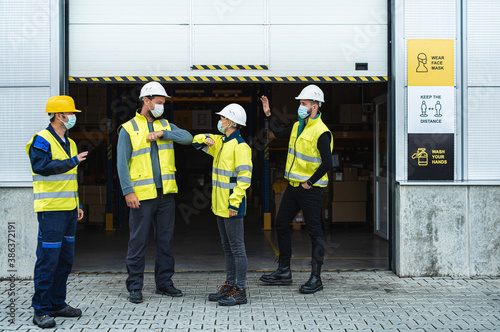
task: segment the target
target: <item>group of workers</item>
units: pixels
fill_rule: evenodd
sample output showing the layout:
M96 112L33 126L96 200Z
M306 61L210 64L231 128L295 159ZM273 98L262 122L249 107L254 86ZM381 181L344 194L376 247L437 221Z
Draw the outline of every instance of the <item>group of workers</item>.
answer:
M140 94L142 105L133 118L120 127L117 150L117 170L126 205L130 208L129 219L130 235L126 260L128 275L126 282L130 303L143 303L142 291L144 280L145 255L150 226L153 226L156 246L155 263L155 277L156 293L176 297L184 294L172 284L175 263L172 244L175 220L175 204L174 195L177 191L174 144L191 145L213 156L212 179L212 210L215 215L225 257L226 279L208 299L225 306L247 303L246 283L247 261L244 239L244 219L247 204L246 191L251 185L252 168L251 149L241 136L240 127L246 125L246 111L240 104L229 104L216 114L220 116L217 127L221 134L200 134L193 137L188 131L179 128L163 117L164 105L169 96L159 82L149 82L142 87ZM30 160L33 177L34 205L39 224L34 280L35 290L32 300L34 311L33 323L42 328L55 327L54 317L80 317L83 311L66 304L66 283L73 264L77 220L81 220L84 214L78 196L77 168L87 157L87 152L78 153L76 143L68 137L68 130L75 125L77 109L71 96L52 96L45 107L51 121L47 128L35 134L26 147ZM299 95L298 121L287 127L280 127L272 116L267 97L261 96L263 110L270 123L270 128L277 137L290 137L285 173L288 183L275 222L279 248L279 266L275 272L261 276L260 281L271 284L292 284L290 223L301 209L304 214L306 227L312 240L312 271L309 280L299 288L301 293L310 294L323 289L320 273L324 255L324 238L321 226L321 201L323 189L328 183L327 171L332 167L333 136L321 118L320 108L324 100L324 93L315 85L307 85Z

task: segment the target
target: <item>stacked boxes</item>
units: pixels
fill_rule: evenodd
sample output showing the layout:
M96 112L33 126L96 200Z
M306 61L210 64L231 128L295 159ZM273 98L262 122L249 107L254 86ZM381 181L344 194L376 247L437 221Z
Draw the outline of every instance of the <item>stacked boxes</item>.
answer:
M354 168L344 168L343 173L343 181L333 181L333 188L332 217L332 222L366 222L367 181L358 181L358 169Z
M79 196L82 206L84 206L84 212L86 216L85 221L90 224L93 223L93 224L100 223L104 224L106 217L107 190L106 186L82 185L84 186L79 186Z

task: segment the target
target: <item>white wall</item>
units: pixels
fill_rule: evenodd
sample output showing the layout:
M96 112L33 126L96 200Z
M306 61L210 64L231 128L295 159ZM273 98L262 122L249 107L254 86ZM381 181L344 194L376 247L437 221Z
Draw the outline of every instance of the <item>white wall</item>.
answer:
M316 0L307 2L295 0L214 0L145 0L140 5L130 0L122 1L72 0L70 4L70 76L76 77L129 76L207 76L217 75L248 76L256 75L263 76L387 76L387 9L385 0L360 0L349 2L338 0ZM270 70L251 73L247 71L191 71L192 65L268 65ZM355 62L368 62L369 71L355 71Z
M0 278L29 278L33 276L38 225L33 206L32 178L29 159L25 151L25 146L34 134L47 126L50 120L45 112L46 101L52 96L59 95L61 59L60 61L59 26L60 5L59 0L42 1L30 0L9 0L0 2L0 122L2 126L0 133L0 205L2 213L0 228Z

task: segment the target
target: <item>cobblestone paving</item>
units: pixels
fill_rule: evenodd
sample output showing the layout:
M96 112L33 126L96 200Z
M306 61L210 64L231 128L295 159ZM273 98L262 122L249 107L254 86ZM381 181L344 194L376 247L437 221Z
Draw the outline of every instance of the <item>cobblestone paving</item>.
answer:
M83 309L83 316L79 318L56 318L56 331L267 331L478 331L500 331L500 278L399 278L391 272L323 272L324 291L311 295L299 294L298 287L309 278L307 272L294 272L294 284L287 286L267 286L258 281L261 273L248 273L248 286L249 304L236 307L222 307L207 300L207 294L214 291L217 285L224 281L224 273L177 273L174 277L175 286L184 291L184 297L174 298L155 294L153 274L145 274L144 303L134 304L127 301L128 293L125 288L125 274L71 274L68 283L68 303ZM11 300L7 291L12 288L8 281L0 281L0 331L40 331L31 323L33 311L30 305L33 288L33 281L15 281L15 324L9 324L9 304Z

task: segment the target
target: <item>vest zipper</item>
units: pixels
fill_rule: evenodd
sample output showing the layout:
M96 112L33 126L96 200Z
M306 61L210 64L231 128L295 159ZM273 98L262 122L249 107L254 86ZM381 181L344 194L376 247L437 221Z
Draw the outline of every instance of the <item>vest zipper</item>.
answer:
M224 139L222 139L222 146L217 155L216 162L216 169L219 169L218 164L219 166L220 157L222 150L224 146ZM215 211L217 211L217 204L218 200L217 197L217 193L216 193L218 189L216 185L215 187ZM215 181L218 181L219 177L218 171L216 174L217 176L217 180Z

